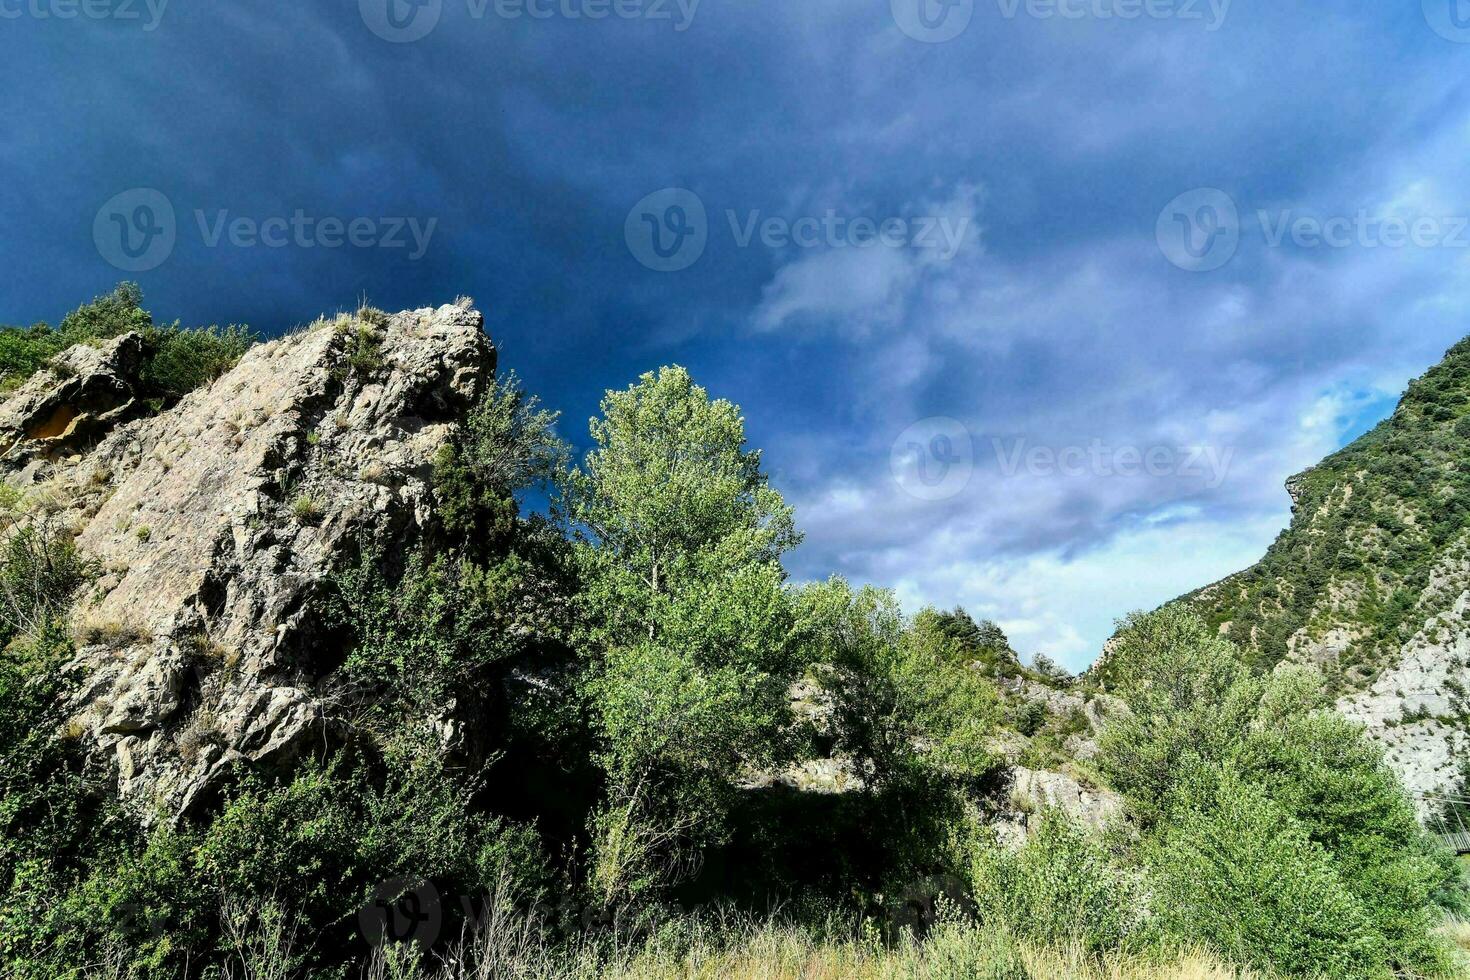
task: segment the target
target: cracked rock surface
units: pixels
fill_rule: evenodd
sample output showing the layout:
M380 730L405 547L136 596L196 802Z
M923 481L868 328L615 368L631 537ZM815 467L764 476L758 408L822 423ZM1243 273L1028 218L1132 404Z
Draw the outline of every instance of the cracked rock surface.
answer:
M495 354L478 312L457 305L361 318L342 317L252 348L232 370L161 414L142 417L132 394L142 339L130 334L101 347L73 347L0 405L3 478L52 519L71 526L80 550L97 568L73 610L83 682L75 704L74 728L115 767L120 793L147 819L176 817L207 796L236 760L284 764L327 737L321 682L334 670L320 612L327 578L370 544L394 553L433 532L430 477L434 458L495 372Z

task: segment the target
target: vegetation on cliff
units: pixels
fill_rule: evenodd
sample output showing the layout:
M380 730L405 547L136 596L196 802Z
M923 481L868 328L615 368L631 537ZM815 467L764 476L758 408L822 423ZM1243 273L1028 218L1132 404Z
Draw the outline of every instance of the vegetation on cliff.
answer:
M23 494L8 502L20 530L0 558L0 582L29 583L0 621L0 970L18 978L672 976L741 975L951 976L1232 975L1237 967L1301 977L1454 976L1456 955L1436 927L1464 899L1454 862L1425 835L1375 747L1324 706L1320 680L1298 671L1263 677L1199 617L1176 608L1126 621L1109 661L1109 689L1122 700L1090 769L1124 795L1129 818L1098 834L1051 810L1035 814L1024 842L1002 842L992 819L1007 797L1007 767L994 742L1007 728L1046 735L1062 720L1018 711L1006 692L1019 683L1063 690L1070 680L1046 663L1023 669L1001 631L958 610L905 616L891 593L834 580L792 584L780 560L800 539L795 517L746 443L741 413L671 366L605 396L586 457L574 466L550 415L507 374L486 385L433 463L434 520L413 548L393 551L365 539L322 590L313 680L329 715L314 749L286 765L237 763L214 795L185 812L142 813L117 799L115 774L70 722L81 689L67 599L95 574L62 525L31 520ZM181 352L172 377L210 374L218 351ZM227 649L192 652L213 673L239 670ZM374 336L368 309L341 325L342 336ZM813 764L842 774L815 786L793 776ZM367 342L353 346L356 372L377 370ZM201 726L179 748L202 753L212 730ZM531 489L553 502L537 514L522 504Z
M1438 595L1431 588L1434 573L1458 575L1466 557L1466 533L1470 526L1470 459L1463 450L1470 433L1470 341L1470 337L1450 348L1442 362L1411 383L1393 414L1366 434L1289 482L1295 502L1293 521L1254 567L1185 597L1213 627L1222 627L1257 669L1268 669L1287 656L1293 640L1306 649L1337 629L1340 637L1323 664L1336 691L1355 689L1374 679L1409 639L1459 591Z

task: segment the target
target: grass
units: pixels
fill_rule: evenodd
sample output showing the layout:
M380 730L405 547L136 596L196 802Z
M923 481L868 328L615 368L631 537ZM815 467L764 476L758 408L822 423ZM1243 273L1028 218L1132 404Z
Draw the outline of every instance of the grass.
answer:
M301 494L295 498L291 506L292 515L298 523L305 525L314 525L319 523L324 513L324 509L321 503L313 497L307 494Z
M952 980L1008 980L1267 980L1268 975L1234 967L1201 949L1172 949L1092 955L1075 946L1047 946L1020 941L1003 931L960 921L939 924L923 942L906 937L895 945L879 942L874 931L837 926L821 930L737 917L683 918L651 931L648 939L625 945L605 940L564 949L546 945L536 925L493 901L478 930L432 965L417 964L411 947L379 949L364 976L370 980L490 980L503 977L521 980Z

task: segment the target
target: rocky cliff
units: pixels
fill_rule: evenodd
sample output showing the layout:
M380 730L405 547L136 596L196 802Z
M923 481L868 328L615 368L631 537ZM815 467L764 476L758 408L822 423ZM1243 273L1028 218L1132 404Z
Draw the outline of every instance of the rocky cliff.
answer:
M97 347L73 347L0 404L0 474L26 518L71 532L94 573L73 608L80 685L71 731L112 764L122 797L145 817L183 813L207 798L236 759L271 765L332 740L324 707L341 646L325 634L322 602L326 577L371 544L387 551L435 531L429 480L434 458L495 370L495 355L478 314L466 304L383 315L372 310L327 321L251 349L228 374L158 413L138 397L141 338L130 333Z
M1257 565L1185 597L1264 670L1286 660L1313 663L1323 671L1343 713L1364 723L1412 792L1441 792L1455 785L1470 726L1466 691L1470 681L1470 434L1470 341L1461 341L1438 365L1411 384L1393 415L1369 433L1286 484L1293 501L1293 520Z

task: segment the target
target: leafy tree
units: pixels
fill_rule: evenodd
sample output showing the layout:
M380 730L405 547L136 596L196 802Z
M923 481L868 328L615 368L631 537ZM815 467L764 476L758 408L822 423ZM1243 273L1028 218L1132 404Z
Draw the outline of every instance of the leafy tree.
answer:
M1264 678L1242 667L1233 647L1182 606L1125 619L1103 670L1132 712L1111 722L1103 737L1098 767L1119 790L1150 835L1145 857L1159 875L1167 920L1188 938L1209 941L1240 957L1295 973L1318 969L1335 976L1387 975L1395 969L1431 971L1444 967L1445 950L1432 934L1435 897L1453 889L1454 868L1420 829L1401 787L1385 767L1380 749L1367 741L1361 730L1327 709L1321 677L1309 668L1282 668ZM1331 912L1323 919L1299 906L1303 902Z
M474 545L480 553L506 547L514 532L519 511L515 498L524 491L553 486L565 472L569 449L554 431L559 414L541 408L537 397L526 394L514 372L494 380L483 395L462 419L458 438L445 446L435 461L434 477L439 517L452 537Z
M789 715L786 693L793 677L792 616L779 557L799 540L790 510L761 471L759 452L746 449L743 420L733 403L711 399L680 367L647 374L626 391L608 393L589 429L596 445L568 485L571 516L586 537L577 552L584 580L589 642L595 654L588 688L604 746L599 758L608 778L608 802L596 822L600 840L605 901L628 882L649 880L645 868L669 848L628 848L625 842L652 838L629 828L634 823L686 827L679 837L694 842L719 839L733 781L743 770L771 765L778 756Z
M845 580L837 578L805 587L796 595L806 659L838 668L832 680L841 735L840 750L872 764L871 778L877 788L913 780L943 779L959 787L974 787L999 765L985 745L1000 719L1000 705L994 686L954 652L957 641L940 632L905 625L894 594L869 587L854 591Z
M1281 970L1291 975L1322 975L1345 978L1390 977L1386 943L1340 875L1329 853L1295 820L1274 803L1264 789L1227 770L1216 780L1201 780L1173 799L1174 811L1145 849L1145 863L1159 892L1155 905L1165 930L1192 941L1208 943L1235 961Z

